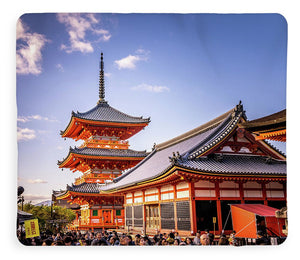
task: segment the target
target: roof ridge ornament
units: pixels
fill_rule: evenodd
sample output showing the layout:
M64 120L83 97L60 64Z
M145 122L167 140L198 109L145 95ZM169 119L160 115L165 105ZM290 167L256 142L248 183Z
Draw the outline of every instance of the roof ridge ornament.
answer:
M156 143L154 143L152 149L152 151L156 149Z
M98 104L102 102L105 102L104 97L105 97L105 93L104 78L104 66L103 57L103 53L101 52L100 68L99 79L99 101L96 103Z
M169 157L169 161L172 163L177 163L178 161L182 161L182 156L177 150L176 154L175 152L172 153L172 157Z
M244 111L242 101L240 100L238 105L236 105L235 109L234 107L234 112L233 116L236 117L241 113L241 114L247 121L247 118L245 112L247 111Z

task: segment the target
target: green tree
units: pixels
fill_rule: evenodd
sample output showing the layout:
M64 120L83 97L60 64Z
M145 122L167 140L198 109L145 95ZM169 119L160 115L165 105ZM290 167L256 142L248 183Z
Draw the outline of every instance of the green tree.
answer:
M30 203L26 203L23 207L23 211L33 214L33 218L37 218L39 222L40 231L43 232L49 231L53 233L59 232L66 227L66 225L70 224L76 217L75 213L72 210L64 208L57 206L37 206L33 205Z

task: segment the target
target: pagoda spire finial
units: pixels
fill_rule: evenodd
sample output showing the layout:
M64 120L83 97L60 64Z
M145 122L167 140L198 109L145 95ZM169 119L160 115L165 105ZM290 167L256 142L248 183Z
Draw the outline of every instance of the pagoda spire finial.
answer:
M99 78L99 98L98 105L100 101L101 102L105 101L104 99L105 95L104 78L104 65L103 58L103 54L101 51L100 71Z

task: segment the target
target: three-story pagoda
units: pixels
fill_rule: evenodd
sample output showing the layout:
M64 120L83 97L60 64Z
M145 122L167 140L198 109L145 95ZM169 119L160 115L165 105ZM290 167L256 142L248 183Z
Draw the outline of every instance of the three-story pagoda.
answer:
M75 203L81 206L76 218L75 225L77 229L87 229L117 227L123 224L124 220L123 204L124 200L122 196L99 195L100 187L111 181L115 178L121 175L123 171L132 168L147 156L147 151L136 151L129 148L128 139L143 129L149 124L151 118L134 117L119 111L109 105L105 99L104 74L104 70L103 53L101 53L100 71L99 80L99 100L94 108L84 113L77 112L73 112L69 123L65 130L60 132L63 138L71 138L76 141L81 140L85 141L80 147L70 148L67 157L58 163L59 168L67 168L73 172L78 171L83 173L81 177L77 178L72 186L67 185L67 189L59 194L55 194L57 199L61 199L68 200L71 204Z

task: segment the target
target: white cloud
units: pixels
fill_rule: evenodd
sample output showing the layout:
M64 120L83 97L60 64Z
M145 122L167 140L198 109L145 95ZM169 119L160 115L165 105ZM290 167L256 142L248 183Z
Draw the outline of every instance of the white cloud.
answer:
M29 121L36 120L41 120L51 122L58 122L58 120L54 119L49 119L48 117L44 117L40 115L33 115L29 116L19 116L17 119L18 122L25 123Z
M67 53L71 53L77 51L84 53L88 53L94 51L93 47L90 41L86 39L86 33L90 30L93 34L100 35L99 41L107 41L111 38L110 32L106 30L95 28L94 29L94 25L99 24L99 20L95 16L94 14L78 14L74 13L70 14L64 13L58 13L57 16L58 21L66 26L67 31L69 35L70 46L63 44L61 45L61 49L66 51Z
M131 89L137 91L145 91L157 93L165 92L169 92L171 90L168 87L164 86L149 85L144 83L142 84L141 84L137 86L132 87Z
M136 66L137 61L139 61L140 60L138 56L128 55L128 56L122 59L114 61L117 66L119 70L124 69L134 69Z
M104 41L108 41L111 37L111 35L103 35L100 39Z
M19 122L25 123L31 120L27 119L29 118L23 117L18 117L17 120Z
M34 74L36 75L42 73L41 61L42 63L42 54L41 52L46 42L49 42L44 35L36 33L29 32L29 28L19 19L17 23L17 34L16 36L17 40L16 63L16 70L17 74Z
M32 115L34 116L30 116L30 118L37 120L42 120L43 117L39 115ZM48 120L48 118L45 119Z
M135 69L136 67L136 63L139 61L147 61L149 58L150 51L149 51L142 49L138 49L135 53L137 54L133 55L130 54L126 57L119 60L116 60L115 63L117 66L119 70L124 69Z
M59 71L64 72L64 69L62 65L61 64L57 64L56 67Z
M91 13L90 14L86 14L86 17L93 23L97 23L100 22L96 19L95 14Z
M47 181L41 179L37 179L31 180L33 179L28 179L27 182L33 184L48 183Z
M100 35L101 37L98 39L104 41L108 41L111 37L111 33L110 35L109 31L102 29L98 29L100 30L94 30L93 33L96 34Z
M17 140L19 141L23 140L26 141L31 140L36 138L36 134L35 130L26 128L22 128L18 127L17 130Z

